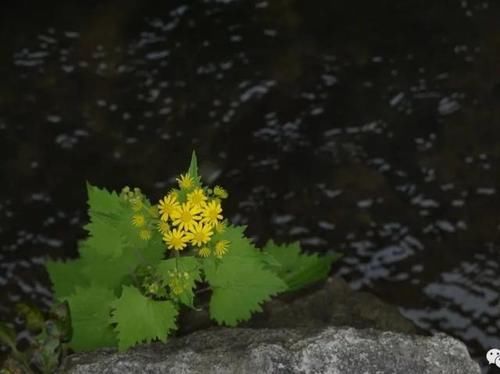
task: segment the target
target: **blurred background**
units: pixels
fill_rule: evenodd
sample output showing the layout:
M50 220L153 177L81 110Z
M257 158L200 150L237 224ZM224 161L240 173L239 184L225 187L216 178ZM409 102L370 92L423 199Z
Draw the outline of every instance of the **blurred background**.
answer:
M345 254L332 272L345 278L353 288L368 291L399 307L402 313L427 332L442 331L463 340L475 358L485 366L485 351L500 344L500 3L488 0L423 1L252 1L206 0L196 2L123 0L51 5L44 2L3 6L0 18L0 319L12 320L14 303L28 300L46 309L51 303L50 286L43 262L48 258L68 258L76 256L76 242L84 236L82 225L87 221L85 181L115 190L127 185L139 187L155 202L169 189L177 174L187 169L191 152L196 149L206 181L224 186L231 193L224 212L234 223L248 225L248 234L260 245L272 237L279 242L299 241L307 251L337 250Z

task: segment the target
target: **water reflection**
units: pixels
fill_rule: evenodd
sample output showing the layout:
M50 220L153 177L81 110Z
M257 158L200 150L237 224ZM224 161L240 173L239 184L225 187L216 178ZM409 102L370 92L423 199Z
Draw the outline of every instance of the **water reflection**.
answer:
M237 224L249 224L249 233L260 245L272 236L279 241L299 240L310 251L340 250L346 254L336 269L356 288L366 289L397 305L424 329L445 331L464 340L479 358L488 347L498 345L499 295L497 285L500 221L498 214L499 161L496 48L499 8L487 1L466 1L455 5L407 3L363 4L363 11L349 2L324 2L317 8L297 2L258 2L204 1L195 6L181 1L168 2L160 7L127 0L119 9L102 4L98 13L64 6L56 20L44 16L31 24L21 22L24 9L2 21L10 31L3 40L0 98L0 151L2 156L0 200L0 316L8 316L13 302L26 297L46 306L50 301L43 258L75 256L75 242L84 235L80 225L85 221L85 181L117 189L126 184L142 186L146 193L159 198L195 147L204 163L201 167L211 182L223 184L232 193L227 212Z

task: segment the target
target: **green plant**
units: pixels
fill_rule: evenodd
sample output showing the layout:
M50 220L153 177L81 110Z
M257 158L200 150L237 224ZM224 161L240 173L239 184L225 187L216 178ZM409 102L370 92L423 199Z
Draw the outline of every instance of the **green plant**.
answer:
M231 225L222 215L222 203L229 195L220 185L210 188L202 184L198 171L196 157L194 152L188 171L177 179L178 187L173 189L156 204L152 204L139 189L124 188L119 194L87 184L90 222L85 226L89 237L79 243L79 258L67 261L48 261L46 265L52 282L56 300L69 304L73 334L69 344L74 351L90 350L106 346L118 346L120 351L140 343L155 340L165 341L176 328L177 315L185 308L199 309L200 294L210 291L209 316L218 323L233 326L250 318L253 313L261 310L262 303L280 293L296 290L326 277L332 263L338 256L334 254L319 255L303 253L297 243L280 246L271 241L258 250L244 234L244 227Z
M48 314L44 315L39 309L34 306L26 304L17 304L16 308L19 315L24 319L26 329L29 333L28 338L28 345L24 350L20 350L17 346L15 330L5 323L0 322L0 342L10 348L10 356L8 357L0 370L0 374L29 373L40 373L49 374L53 373L58 366L61 358L66 354L68 347L68 343L71 337L71 325L68 307L66 303L56 303L52 307Z

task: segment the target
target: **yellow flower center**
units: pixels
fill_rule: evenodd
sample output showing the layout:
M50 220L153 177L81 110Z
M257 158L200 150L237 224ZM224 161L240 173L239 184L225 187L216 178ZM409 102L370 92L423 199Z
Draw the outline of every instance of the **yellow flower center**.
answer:
M172 213L173 224L182 230L186 230L187 231L191 229L193 224L195 224L199 217L197 214L199 213L199 208L193 206L191 203L187 202L188 203L181 204L183 205Z
M188 194L187 199L193 206L201 206L207 199L202 189L198 188L192 192Z
M166 221L171 217L173 213L179 206L179 204L174 194L169 194L161 200L160 200L158 208L162 220Z
M180 178L178 178L176 179L181 189L190 189L193 185L193 180L191 176L187 174L183 174L185 175L181 175Z
M137 227L141 227L145 225L145 218L143 215L137 214L139 215L134 215L132 218L132 224Z
M215 252L218 257L220 257L226 253L228 249L230 242L227 240L220 240L222 241L218 241L215 246Z
M185 224L189 224L190 222L194 220L194 218L190 211L183 211L180 216L179 219L179 220Z
M185 248L189 239L185 234L186 233L182 231L177 229L173 229L173 230L168 232L164 234L163 238L166 243L168 248L171 249L177 250L181 250Z
M212 201L207 204L206 204L202 213L203 219L202 217L202 222L206 223L212 226L217 225L218 221L222 219L223 218L221 214L222 213L222 209L220 205L220 202L216 201Z

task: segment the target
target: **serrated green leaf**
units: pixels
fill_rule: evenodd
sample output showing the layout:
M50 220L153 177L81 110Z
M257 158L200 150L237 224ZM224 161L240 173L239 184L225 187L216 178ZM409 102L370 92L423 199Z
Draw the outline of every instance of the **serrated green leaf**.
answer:
M230 242L228 252L223 256L221 260L212 258L203 259L203 271L207 280L214 279L216 278L216 274L218 267L225 263L231 262L232 263L255 261L259 262L262 261L262 257L257 249L244 235L245 226L227 226L223 233L216 233L211 240L215 242L222 240L226 240Z
M226 240L230 242L229 251L221 258L224 259L230 258L235 260L238 258L243 257L247 258L248 257L261 261L262 257L260 253L250 240L244 236L245 226L233 226L229 225L222 233L217 233L213 235L213 240L214 242L222 240Z
M89 214L92 220L97 217L113 219L121 216L124 208L124 202L115 191L108 192L105 188L98 188L87 183Z
M330 254L319 256L316 254L307 254L302 252L299 243L293 243L286 245L276 245L273 241L269 241L263 249L262 253L265 257L269 268L273 269L287 284L290 291L296 290L323 279L327 277L332 264L338 257L338 255Z
M151 238L147 241L141 240L145 243L142 247L138 247L139 251L139 255L141 258L141 264L156 264L165 257L166 248L161 235L158 231L153 231Z
M45 265L52 283L52 287L56 298L60 299L73 293L76 287L79 286L83 287L89 284L88 280L82 272L82 262L80 258L75 260L70 260L65 262L59 261L53 261L51 260L47 261Z
M219 323L234 326L239 322L249 319L252 313L261 310L261 304L272 296L287 289L287 285L273 272L265 268L261 255L249 240L243 236L243 227L228 226L223 234L217 234L216 240L230 240L229 252L219 261L211 259L204 261L205 278L209 283L213 291L212 297L210 301L210 316Z
M179 301L188 306L193 307L194 294L193 290L197 281L201 281L201 274L200 276L201 266L200 261L196 258L192 256L183 256L161 261L157 267L157 273L161 278L164 283L168 283L169 279L169 272L176 271L180 272L181 274L185 272L189 275L186 281L186 288L181 294L177 295Z
M178 312L174 305L171 301L156 301L143 296L136 288L124 286L121 297L113 302L113 309L111 321L116 324L115 330L118 336L118 347L121 352L136 344L143 342L149 342L155 339L165 342L168 335L175 327L175 323Z
M88 279L92 279L92 282L102 287L109 288L118 292L122 283L130 283L131 276L137 265L137 263L132 256L123 255L118 257L87 256L81 259L82 261L82 272Z
M218 269L217 279L214 279L210 284L213 289L213 293L210 303L210 316L219 323L234 326L239 322L247 320L251 317L252 313L260 311L262 302L269 300L271 296L286 290L286 286L283 281L270 271L260 268L254 263L238 263L221 265Z
M85 241L85 245L82 249L81 254L84 257L86 248L92 248L98 251L98 256L109 257L117 257L122 254L125 244L122 233L116 225L100 217L95 217L93 221L84 227L89 231L89 238Z
M90 237L80 244L81 264L81 272L87 279L91 279L95 283L119 291L122 284L126 284L130 283L130 276L138 265L142 265L155 264L163 258L165 249L158 232L153 232L151 239L147 241L141 240L140 247L132 242L126 242L126 238L121 234L127 230L132 230L137 231L137 228L131 226L128 222L118 220L115 224L97 217L92 223L87 226L90 228ZM126 224L130 226L124 226Z
M116 227L122 235L122 239L126 246L133 248L140 249L145 252L146 258L152 256L156 259L160 259L163 258L165 251L165 246L162 241L161 235L155 228L151 232L151 238L148 240L143 240L140 236L140 230L132 224L132 218L135 213L130 206L129 206L121 217L115 223Z
M146 241L140 238L140 230L132 224L132 217L137 213L132 208L131 204L125 202L114 192L108 192L104 189L99 189L96 187L90 186L89 198L91 222L84 227L89 231L90 238L95 237L98 242L93 247L100 248L101 252L118 255L122 252L118 249L124 246L148 250L146 256L153 255L157 259L162 259L164 252L164 245L162 244L161 235L155 230L153 230L151 239ZM151 207L150 203L146 198L142 200L146 210Z
M76 288L75 293L65 298L69 304L73 333L70 345L75 351L84 351L93 350L102 347L112 346L116 345L116 336L109 323L110 309L110 304L115 298L114 292L110 289L93 285L86 288Z

